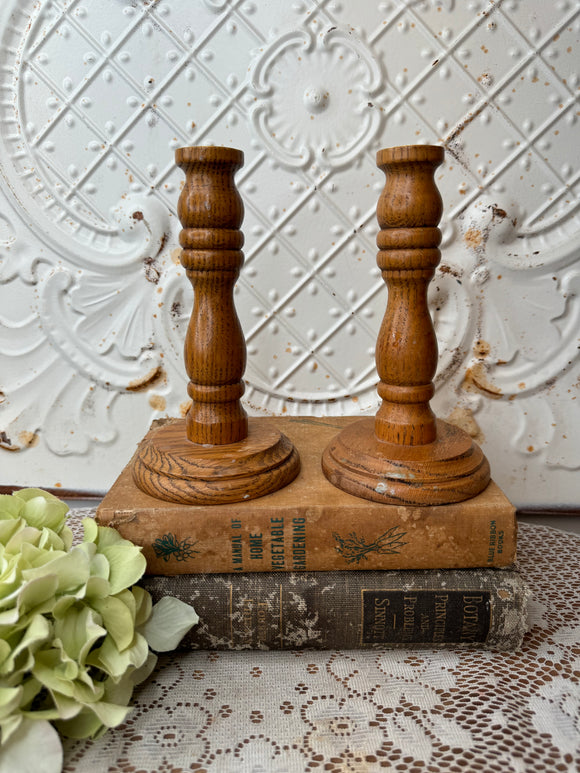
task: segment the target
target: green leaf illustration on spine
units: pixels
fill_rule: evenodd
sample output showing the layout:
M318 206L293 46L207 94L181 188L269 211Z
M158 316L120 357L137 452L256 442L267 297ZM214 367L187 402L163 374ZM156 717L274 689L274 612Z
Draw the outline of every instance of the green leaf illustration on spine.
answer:
M201 552L194 549L197 541L192 542L188 537L180 541L174 533L166 533L152 543L153 549L157 558L161 558L167 563L170 559L174 559L179 562L188 560Z
M380 554L396 554L401 551L398 549L409 543L401 541L401 538L405 536L407 532L397 531L400 526L394 526L382 534L374 540L370 542L366 542L364 538L357 535L356 532L350 532L346 538L341 537L338 533L334 532L333 536L337 542L336 551L344 557L348 563L358 563L362 560L366 561L369 554L374 552Z

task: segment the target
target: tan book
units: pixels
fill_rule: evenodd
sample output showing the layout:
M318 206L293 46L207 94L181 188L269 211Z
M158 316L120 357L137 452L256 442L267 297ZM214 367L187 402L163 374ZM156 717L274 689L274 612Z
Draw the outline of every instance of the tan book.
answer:
M353 419L349 417L332 419L263 417L260 421L274 423L293 443L301 457L301 470L297 478L285 488L258 499L234 504L202 506L175 504L156 499L143 492L133 483L130 462L97 509L97 523L115 527L122 536L144 547L148 574L167 575L198 573L346 570L422 569L508 566L515 560L517 523L514 508L493 480L481 494L464 502L427 507L381 504L353 496L335 487L324 477L320 462L322 452L331 439Z

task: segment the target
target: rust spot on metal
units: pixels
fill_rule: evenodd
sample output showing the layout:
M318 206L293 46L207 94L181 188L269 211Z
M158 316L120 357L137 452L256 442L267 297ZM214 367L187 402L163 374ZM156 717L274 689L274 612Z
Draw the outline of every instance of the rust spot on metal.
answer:
M488 105L487 103L483 103L482 105L468 115L465 119L455 126L448 136L443 141L444 145L457 160L461 161L458 154L459 152L456 142L459 136L483 111Z
M21 431L18 435L19 444L21 448L32 447L36 446L39 441L39 436L37 433L29 431Z
M451 352L451 357L446 367L438 371L437 378L438 382L445 382L450 378L452 374L456 372L461 365L467 353L460 347L455 347Z
M458 279L463 275L457 270L446 264L440 264L439 271L443 274L448 274Z
M503 397L502 391L494 384L490 380L484 363L477 363L466 370L462 387L465 391L482 393L493 399L499 399Z
M142 212L140 211L134 211L132 215L133 219L137 221L142 221L144 218L144 216Z
M166 400L164 396L154 394L149 397L149 403L152 408L157 411L165 411L166 407Z
M19 452L26 448L33 447L37 445L39 441L39 435L35 432L22 430L18 434L18 442L16 443L9 437L5 431L0 431L0 448L13 452Z
M480 427L476 421L471 410L463 406L457 406L445 420L463 430L469 435L478 443L484 443L485 437Z
M165 380L166 376L165 372L161 365L159 365L144 376L142 378L131 381L126 388L127 391L136 392L148 389L155 384Z
M507 215L506 211L492 204L491 209L493 218L497 218L504 219L508 216Z
M161 276L161 272L155 258L148 257L144 259L144 264L145 276L148 281L154 284L158 284Z
M484 340L480 339L475 342L473 349L474 353L478 359L484 359L489 356L491 349L491 345Z
M483 235L481 231L477 229L471 228L464 235L464 240L466 244L469 248L476 249L482 245L483 239Z
M190 408L192 404L192 403L191 399L180 404L179 408L180 414L181 417L185 417Z
M0 431L0 447L10 451L17 451L21 449L17 446L13 445L11 440L8 436L5 431Z

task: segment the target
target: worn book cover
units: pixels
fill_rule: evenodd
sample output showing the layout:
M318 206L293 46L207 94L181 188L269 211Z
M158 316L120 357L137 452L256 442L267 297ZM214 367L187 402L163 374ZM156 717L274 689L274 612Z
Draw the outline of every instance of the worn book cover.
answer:
M200 618L199 624L187 635L181 646L187 649L331 649L405 647L446 647L459 646L511 650L519 648L526 629L528 591L519 571L512 569L489 569L280 573L220 574L144 577L141 582L156 601L166 595L176 596L194 607Z
M246 572L399 569L508 566L515 560L517 523L513 506L493 481L478 496L464 502L428 507L381 504L356 497L333 486L322 473L320 458L326 445L352 418L325 419L264 417L261 421L274 423L295 445L301 457L301 470L297 478L285 488L255 500L225 505L182 505L161 501L142 492L133 482L130 463L97 509L97 522L114 527L126 538L143 546L149 574L168 574Z

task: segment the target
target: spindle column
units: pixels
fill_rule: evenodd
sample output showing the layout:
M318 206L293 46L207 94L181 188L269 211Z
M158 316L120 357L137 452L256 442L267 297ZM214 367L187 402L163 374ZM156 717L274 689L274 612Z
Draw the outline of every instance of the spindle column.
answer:
M185 173L185 184L178 201L178 213L183 229L180 234L181 260L194 289L194 303L185 343L185 367L189 379L188 388L191 404L184 421L167 424L151 431L139 448L133 467L133 480L144 491L158 498L181 503L212 504L243 501L269 494L292 481L299 471L299 456L287 437L258 418L249 420L241 402L246 355L244 335L234 306L233 289L244 261L242 249L244 238L241 230L244 208L234 180L235 173L243 164L243 152L232 148L208 147L187 147L176 150L176 163Z
M377 153L377 164L386 175L386 183L376 208L379 225L377 262L388 288L387 306L376 344L376 360L379 379L378 394L382 401L375 418L362 419L343 430L326 448L322 462L325 475L337 487L363 498L394 504L434 505L461 501L475 496L486 487L490 479L489 465L481 450L464 431L436 418L428 403L434 394L433 380L437 364L437 341L427 302L428 287L440 258L441 233L438 226L442 213L442 201L434 180L434 170L444 161L443 147L418 145L385 149Z

